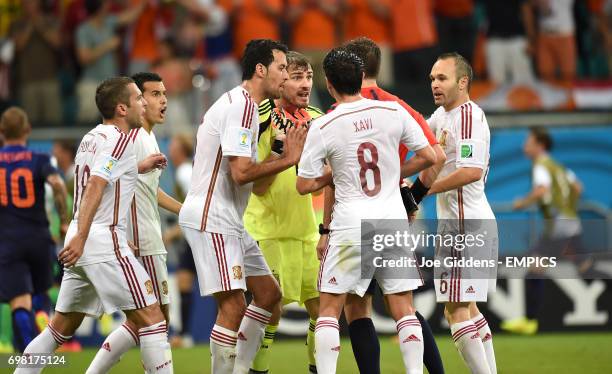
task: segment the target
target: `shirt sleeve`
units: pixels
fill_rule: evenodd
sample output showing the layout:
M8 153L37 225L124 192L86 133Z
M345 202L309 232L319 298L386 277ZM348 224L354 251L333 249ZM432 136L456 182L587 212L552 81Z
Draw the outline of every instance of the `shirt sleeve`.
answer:
M578 179L575 173L570 169L566 169L566 175L567 179L570 184L576 183Z
M545 187L550 187L552 183L552 179L551 175L547 169L542 165L535 165L532 172L533 188L542 186Z
M402 124L402 128L401 143L407 146L411 151L417 151L421 149L426 147L429 143L422 130L417 122L410 114L405 111L398 111Z
M304 147L298 167L298 176L313 179L322 176L324 172L324 162L327 155L326 154L325 148L321 134L321 129L312 127L308 132Z
M131 168L136 167L136 163L133 157L133 151L126 152L126 149L133 146L127 134L122 133L118 136L110 137L103 142L93 161L93 165L91 169L91 176L96 175L106 180L109 184L113 184L124 174Z
M458 168L463 167L476 167L484 170L487 166L486 161L489 151L489 134L487 122L483 112L479 110L472 112L475 108L470 105L465 107L466 115L461 117L460 123L458 123L455 129L455 135L457 140L456 145L456 165Z
M406 109L410 115L416 122L422 130L430 145L438 144L438 142L428 123L421 114L406 103L400 100L400 105Z
M254 134L253 129L258 127L256 125L257 106L252 101L240 100L231 105L227 110L226 119L219 130L220 132L222 152L224 156L252 157L254 150L253 144L257 142L257 134Z
M185 193L189 190L192 173L192 166L190 165L183 165L178 168L176 176L176 181L183 192Z
M45 180L51 175L56 174L60 173L59 172L56 167L52 166L51 160L49 156L45 154L42 154L40 158L40 169L42 178Z

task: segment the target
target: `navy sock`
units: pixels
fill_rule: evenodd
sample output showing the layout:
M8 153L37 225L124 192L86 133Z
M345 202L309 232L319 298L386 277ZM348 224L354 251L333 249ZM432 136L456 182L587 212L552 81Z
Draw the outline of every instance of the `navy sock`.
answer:
M32 298L32 308L34 312L35 313L41 311L43 311L50 315L51 309L51 301L49 297L45 291L45 293L41 293L33 295Z
M181 302L181 308L180 312L182 325L180 333L181 335L190 334L190 326L192 307L192 291L187 292L180 292Z
M355 320L349 324L349 332L352 348L359 370L361 374L380 374L380 346L374 325L370 318L363 318Z
M429 373L430 374L444 374L444 369L443 364L438 347L436 343L430 326L427 320L417 311L416 316L421 324L423 339L424 350L423 361Z
M525 280L526 296L526 317L529 319L537 319L540 308L544 299L543 297L544 291L544 279L538 279L528 278Z
M23 308L18 308L12 311L12 321L15 347L19 352L23 352L29 343L37 336L38 332L35 322L34 313Z

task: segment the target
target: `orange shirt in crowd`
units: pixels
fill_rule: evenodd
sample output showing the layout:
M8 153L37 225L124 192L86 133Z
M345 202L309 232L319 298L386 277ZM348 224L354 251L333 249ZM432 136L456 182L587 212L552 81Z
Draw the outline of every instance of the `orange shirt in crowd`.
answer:
M291 48L298 50L329 50L336 46L336 40L335 23L333 18L316 6L307 5L307 7L301 15L300 15L292 26L292 41ZM288 0L289 6L297 6L304 2L304 0ZM327 0L331 2L337 2L337 0Z
M131 50L130 60L142 60L150 62L154 62L158 57L156 25L158 14L160 10L159 5L149 2L148 3L132 27ZM137 6L142 0L131 0L131 6Z
M347 0L350 10L345 14L344 31L344 36L345 40L351 40L363 36L367 37L380 44L389 44L391 38L390 33L389 20L382 19L376 15L368 4L368 0ZM389 8L392 13L391 0L380 0L378 1Z
M234 0L221 0L217 3L222 6L232 17L234 53L237 58L241 57L247 43L252 39L269 39L280 40L279 21L279 17L273 17L268 14L257 5L261 1L253 0L243 0L241 6L237 7L233 5ZM280 13L282 10L283 0L265 0L265 3L275 11Z
M473 14L474 8L474 0L435 0L435 13L442 16L452 18L461 18L469 16Z
M392 29L393 47L394 51L399 52L434 46L438 42L438 38L433 13L433 0L395 0L392 11Z
M590 12L594 14L600 14L604 12L604 8L605 6L606 0L587 0L587 5L589 9Z

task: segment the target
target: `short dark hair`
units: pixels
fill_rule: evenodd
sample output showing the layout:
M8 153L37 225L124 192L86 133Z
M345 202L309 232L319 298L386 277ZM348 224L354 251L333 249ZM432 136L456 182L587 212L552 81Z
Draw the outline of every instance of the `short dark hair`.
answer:
M323 62L323 66L327 80L339 94L352 95L360 93L364 70L363 61L357 55L341 47L336 47L329 52L325 57Z
M99 10L103 5L104 0L85 0L84 5L86 11L88 16L91 16L98 12Z
M456 74L457 82L464 76L468 78L468 83L467 88L469 92L474 76L472 67L466 58L456 52L450 52L448 53L444 53L438 56L437 60L445 60L451 58L453 58L455 62Z
M241 60L242 74L242 80L248 80L253 77L257 65L261 64L268 67L274 60L273 50L277 50L286 54L288 50L287 46L279 42L269 39L255 39L248 42L246 46Z
M550 151L551 150L553 146L553 142L552 138L547 130L541 127L533 127L531 128L530 129L530 133L534 138L538 144L542 145L545 149L546 151Z
M152 72L140 72L131 76L131 77L141 91L144 92L144 83L149 82L162 82L162 78L157 74Z
M132 83L135 83L131 77L120 76L107 79L100 84L96 90L95 101L98 109L104 119L112 119L115 115L116 106L121 103L125 104L129 106L129 93L127 86Z
M76 156L77 150L77 144L74 140L70 139L60 139L54 142L60 148L65 151L66 151L70 154L72 159Z
M311 65L309 59L304 55L298 52L294 51L288 51L286 55L287 61L287 68L292 68L290 67L296 68L307 69L312 66Z
M27 114L24 110L13 105L5 110L0 117L0 131L6 140L14 140L22 138L27 133L30 131L31 127Z
M365 74L366 78L377 78L380 69L381 59L381 51L379 46L372 40L366 37L358 37L360 38L353 39L347 42L344 46L345 49L357 55L363 61Z

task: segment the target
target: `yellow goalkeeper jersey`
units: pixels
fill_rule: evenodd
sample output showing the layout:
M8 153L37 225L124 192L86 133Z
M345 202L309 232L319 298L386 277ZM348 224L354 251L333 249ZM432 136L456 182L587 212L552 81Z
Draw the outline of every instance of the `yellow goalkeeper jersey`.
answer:
M275 179L265 194L261 196L251 194L244 216L244 224L246 229L255 240L264 240L288 238L307 241L318 240L318 228L312 204L312 198L310 194L303 196L299 195L296 189L297 172L296 167L292 167L276 175ZM259 106L259 114L260 126L258 148L258 161L264 161L271 153L271 145L274 139L274 133L271 123L271 114L275 106L274 101L269 99L262 102ZM309 106L306 110L311 117L316 118L324 114L319 109Z

